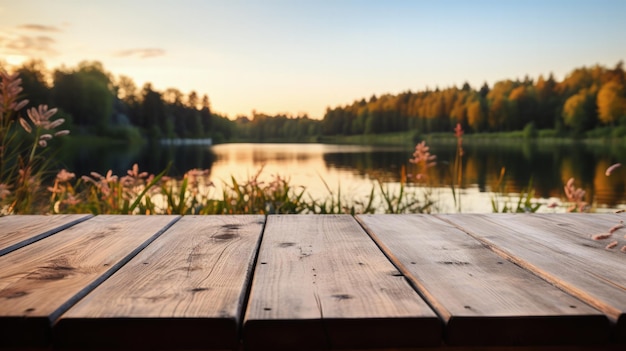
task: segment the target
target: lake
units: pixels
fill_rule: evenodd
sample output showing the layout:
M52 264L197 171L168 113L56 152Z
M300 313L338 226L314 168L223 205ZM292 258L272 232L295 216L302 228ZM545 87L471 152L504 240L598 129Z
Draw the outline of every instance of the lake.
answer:
M261 178L267 180L276 175L289 178L292 185L305 187L310 196L323 199L341 189L342 197L348 200L361 199L367 196L379 180L395 190L399 185L403 167L409 175L408 189L417 193L429 190L436 201L435 212L457 212L451 190L452 174L456 143L430 143L430 153L437 155L437 165L433 170L428 188L420 187L411 175L416 171L410 160L413 148L349 145L305 144L236 144L171 146L167 145L154 145L130 150L122 147L82 148L63 152L63 163L79 176L94 171L104 173L111 168L115 174L122 175L136 162L142 170L157 174L172 161L171 175L180 176L190 169L210 169L213 181L218 188L232 176L241 181L247 179L262 169ZM507 193L515 194L526 188L531 180L536 199L545 204L557 202L562 204L565 199L563 187L570 177L575 178L577 186L586 190L585 200L592 203L596 212L626 207L626 170L621 166L608 178L604 172L611 164L619 162L626 165L626 147L600 143L593 144L577 143L552 143L475 141L464 144L461 212L492 212L491 202L495 191L502 189ZM499 196L499 203L517 201L513 196ZM499 188L498 184L503 166L505 170L504 181ZM560 211L543 206L542 211Z

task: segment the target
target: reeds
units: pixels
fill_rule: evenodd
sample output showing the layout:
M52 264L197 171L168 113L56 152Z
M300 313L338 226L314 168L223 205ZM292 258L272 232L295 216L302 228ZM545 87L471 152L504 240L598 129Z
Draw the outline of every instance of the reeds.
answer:
M512 200L511 196L506 191L505 182L506 168L502 166L498 180L496 184L494 194L491 199L492 211L495 213L533 213L538 211L542 204L534 199L533 179L531 177L528 183L520 192L517 196L517 201Z
M48 150L47 146L53 138L69 134L69 130L55 130L65 122L62 118L54 120L51 118L58 112L56 108L49 109L47 105L41 105L27 109L28 120L20 115L20 111L27 105L29 101L21 98L21 80L17 73L10 74L0 69L0 214L25 213L36 213L40 208L41 204L44 200L40 190L44 176L49 170L50 165L49 158L44 156ZM21 128L16 126L16 120Z
M168 167L156 176L140 171L136 164L121 177L110 171L103 175L93 172L86 176L79 177L63 168L52 180L44 180L52 178L49 150L51 140L68 134L69 130L59 129L64 122L62 118L54 119L57 109L43 105L26 109L26 117L19 114L29 101L21 97L21 80L16 73L11 75L1 71L0 79L0 214L49 213L142 214L288 214L297 213L330 214L344 213L351 214L384 212L389 213L429 213L435 211L438 199L433 195L432 170L438 165L437 158L423 140L417 144L409 163L415 166L413 175L407 174L407 168L402 166L399 183L391 183L379 178L373 182L370 192L363 197L344 196L339 185L334 192L322 178L329 195L322 199L312 197L303 186L293 185L289 178L272 174L268 180L262 180L263 167L246 179L239 179L233 176L218 191L210 178L210 170L190 169L180 180L167 177ZM542 206L534 197L531 178L526 187L522 189L517 200L503 199L506 193L504 178L506 172L503 167L492 200L493 212L535 212ZM455 211L462 212L461 191L463 187L463 129L458 123L454 129L457 145L454 162L441 162L451 173L451 188ZM566 211L589 211L584 189L576 187L572 177L564 187ZM613 164L604 173L609 177L621 164Z

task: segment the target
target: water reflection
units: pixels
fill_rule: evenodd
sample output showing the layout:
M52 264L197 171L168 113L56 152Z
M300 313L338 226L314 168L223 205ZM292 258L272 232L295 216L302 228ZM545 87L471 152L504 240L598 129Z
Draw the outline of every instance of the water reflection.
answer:
M219 185L229 181L231 176L241 180L253 175L263 168L262 178L266 179L276 174L290 178L292 185L303 185L313 197L323 198L341 188L345 197L363 197L369 193L376 179L392 183L400 181L401 170L404 166L409 174L415 172L408 160L414 151L409 148L329 145L317 144L223 144L210 147L198 145L180 146L153 145L133 150L119 148L81 149L65 154L63 160L67 168L81 175L94 171L105 173L109 168L122 175L135 163L139 163L140 169L155 173L161 172L172 161L171 175L180 176L192 168L211 169L213 180ZM535 195L542 198L563 198L563 186L571 176L576 179L576 185L587 191L586 201L594 201L600 206L615 207L626 203L626 171L623 166L608 178L604 173L607 167L616 162L626 164L626 149L614 145L558 144L506 143L468 143L464 144L463 169L463 189L466 197L463 210L467 212L489 212L489 192L496 190L502 167L506 170L504 191L515 193L526 187L531 179ZM452 180L451 167L455 154L455 144L432 143L430 151L437 156L438 164L430 178L442 194L447 193Z
M79 175L86 175L93 171L103 174L111 169L116 175L125 174L136 162L139 166L140 170L155 174L159 173L170 165L170 176L182 176L187 170L195 168L204 169L210 169L216 157L210 146L200 145L179 146L155 144L149 144L139 147L130 147L123 145L108 145L72 147L66 146L59 155L61 166Z

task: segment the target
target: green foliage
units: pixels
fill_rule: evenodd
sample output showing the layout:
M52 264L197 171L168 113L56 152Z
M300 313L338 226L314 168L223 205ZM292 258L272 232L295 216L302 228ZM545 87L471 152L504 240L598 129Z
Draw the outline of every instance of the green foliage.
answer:
M379 180L377 181L383 201L383 205L384 213L398 214L405 213L429 213L433 204L429 196L425 195L420 199L416 188L406 189L405 181L400 182L398 190L392 190L389 184L384 184Z
M101 131L102 136L103 136L130 144L135 143L141 143L143 139L141 134L138 128L131 126L112 126L108 127Z
M195 91L185 94L174 88L158 91L149 84L138 90L131 78L122 76L116 79L98 62L81 62L77 67L56 69L51 75L41 61L30 61L17 68L24 78L24 91L37 103L54 105L71 118L79 132L98 133L106 126L116 127L122 115L147 138L213 138L217 143L233 139L257 141L287 141L314 140L319 136L353 136L414 131L424 134L449 131L456 123L460 123L464 129L475 133L484 132L520 130L533 123L538 130L553 129L580 135L605 123L614 125L622 120L626 121L626 77L621 63L610 69L598 65L575 69L559 83L551 74L548 78L497 81L491 88L485 83L480 89L475 89L466 84L460 89L455 87L417 92L409 91L394 95L388 94L357 100L348 105L327 109L322 121L310 119L306 115L294 117L285 115L270 116L254 112L251 118L239 118L237 123L212 112L208 96L199 96ZM48 77L52 77L53 86L48 86Z
M270 116L254 112L251 120L246 117L241 117L236 120L236 135L239 140L249 140L259 142L284 141L295 141L297 142L309 139L319 135L320 126L320 122L309 118L306 115L302 116L293 117L285 115Z
M452 176L451 189L454 201L455 207L457 212L461 212L462 208L461 201L461 195L460 191L462 187L463 183L463 157L464 153L463 146L463 139L462 137L464 133L460 123L457 123L455 130L455 136L457 140L456 154L455 155L452 172Z
M229 214L241 213L246 214L291 214L300 213L305 210L306 206L302 200L305 190L301 188L297 191L293 190L288 180L277 175L270 182L266 183L260 181L261 170L246 182L240 183L233 176L231 179L231 184L224 190L222 199L223 207L222 213Z
M45 64L42 60L32 60L26 62L16 71L22 80L22 86L25 92L27 92L30 103L32 106L45 105L52 105L51 96L51 90L47 82L47 72Z
M154 139L163 137L196 138L214 137L224 141L231 139L235 123L221 116L213 116L208 98L205 94L201 99L196 92L191 92L187 97L175 88L169 88L163 92L155 91L149 83L140 91L130 77L122 76L116 79L98 62L81 62L75 67L69 68L63 67L48 73L42 61L28 61L16 70L24 77L24 91L35 103L56 105L60 109L59 114L64 116L78 133L118 138L122 140L137 139L136 127L143 137ZM50 76L53 84L48 86L47 82Z
M563 112L562 114L565 125L569 127L577 134L579 134L586 130L589 130L595 123L597 119L597 109L595 104L596 96L595 90L582 89L576 94L567 99L563 107Z
M32 61L17 69L23 75L25 92L38 102L58 105L62 109L55 115L75 124L79 132L99 132L124 141L137 140L141 138L180 137L184 138L211 137L218 143L237 137L259 141L282 140L323 140L340 135L348 142L371 143L416 143L416 136L440 133L448 134L454 123L472 132L503 131L507 134L484 134L493 137L533 138L560 137L569 134L622 138L626 135L625 75L621 63L611 70L598 66L578 68L559 83L553 77L497 82L491 89L485 84L477 91L467 85L460 89L454 87L441 90L382 95L356 101L350 105L328 109L322 121L309 119L306 115L295 117L284 115L270 116L254 113L252 119L240 118L235 122L212 112L208 98L193 92L186 95L174 88L156 92L149 83L139 92L129 78L113 79L99 62L84 62L73 68L58 69L51 75L46 72L42 62ZM383 209L387 212L428 212L432 204L428 198L418 202L403 181L398 188L378 181L365 201L346 201L339 190L324 201L304 200L306 190L292 187L286 179L277 178L265 185L254 178L243 181L232 178L219 199L211 195L209 186L195 185L189 177L179 181L145 183L130 190L106 176L89 181L82 178L75 184L64 183L64 197L54 192L53 212L88 210L95 213L358 213ZM4 101L1 132L0 196L5 205L10 197L11 212L28 212L43 204L37 192L49 167L40 144L47 128L37 128L30 134L20 132L16 111ZM515 206L506 204L501 208L494 202L494 210L533 210L530 183ZM452 192L456 202L461 187L462 163L458 153L453 168ZM602 124L620 125L614 128L593 130ZM104 193L104 179L112 193ZM375 203L377 189L380 193L380 204ZM49 87L47 81L53 76L53 85ZM83 203L71 205L77 198Z
M534 199L534 191L532 187L532 177L529 181L528 185L520 191L520 192L517 196L517 201L512 203L510 195L507 194L505 188L505 168L503 167L500 174L496 187L498 190L494 192L494 195L491 200L492 210L495 213L534 213L538 211L541 206L541 204ZM506 197L504 201L501 198Z
M27 118L20 114L22 109L28 104L28 100L21 99L21 80L18 73L10 74L0 69L0 146L0 215L16 213L22 214L35 213L41 205L43 197L40 191L43 180L50 168L51 160L46 154L49 150L48 146L54 138L69 134L69 130L55 130L66 121L62 119L52 119L57 112L57 108L49 109L47 105L40 105L36 108L27 109Z
M543 139L541 140L548 139L569 138L569 134L564 130L562 129L557 128L553 129L542 129L538 130L537 137L539 139Z
M82 62L77 69L71 70L58 70L54 72L54 85L52 89L52 93L55 105L70 115L75 123L80 126L89 127L103 128L109 125L113 109L113 105L114 97L111 88L111 81L108 73L104 71L102 65L96 62L92 63Z
M538 134L538 132L534 122L530 121L532 122L527 123L523 130L523 137L528 140L537 138Z
M613 128L609 127L600 127L586 132L585 136L591 139L610 138L612 134Z
M154 214L158 212L156 207L150 196L151 190L157 186L168 171L170 166L156 176L149 176L144 172L140 173L136 163L133 168L127 172L127 176L119 177L109 170L105 176L92 171L91 176L83 176L75 184L70 183L76 175L63 170L58 173L53 186L48 189L51 193L51 213L83 213L88 212L94 214Z
M626 108L625 75L622 65L618 64L613 70L599 66L578 68L558 83L551 74L547 79L541 76L535 81L527 77L523 80L505 80L496 82L491 89L486 84L477 91L466 85L462 90L456 87L418 92L404 92L396 95L386 94L367 101L363 98L345 106L327 109L322 124L322 131L325 136L387 133L410 130L417 130L424 134L449 131L455 123L460 123L464 129L474 132L485 132L521 130L532 122L537 129L567 129L579 135L604 123L614 123L622 117Z
M626 139L626 126L619 126L611 129L611 136L612 138L624 140L625 137Z

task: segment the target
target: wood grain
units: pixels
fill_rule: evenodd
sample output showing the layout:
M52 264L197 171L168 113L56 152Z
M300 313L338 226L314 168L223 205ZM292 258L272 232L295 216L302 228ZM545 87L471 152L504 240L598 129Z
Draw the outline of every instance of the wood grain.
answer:
M264 216L185 216L100 286L89 294L61 317L54 330L57 337L57 346L83 349L90 348L166 349L171 348L189 349L226 348L235 349L239 342L238 331L245 297L264 222Z
M433 312L410 286L351 216L343 215L275 215L268 218L253 280L248 308L244 326L244 344L248 349L343 348L383 348L438 345L441 339L441 325Z
M606 243L592 240L591 235L607 231L626 217L622 215L612 214L548 214L520 215L492 214L488 215L439 216L442 218L461 227L473 236L512 261L600 310L612 319L615 324L614 335L621 343L626 342L626 272L626 254L615 250L605 250ZM614 234L623 237L624 231L619 231Z
M608 320L604 315L525 270L502 258L471 237L449 224L429 215L363 215L357 217L377 243L435 309L446 323L445 338L448 345L537 345L556 344L567 345L606 343L608 339Z
M0 257L0 339L3 346L43 346L49 342L51 323L76 302L114 272L173 223L179 217L173 216L148 217L144 216L99 216L78 224L56 234Z
M52 216L30 215L16 215L14 216L6 216L0 217L0 256L1 256L58 232L92 217L91 215L58 215Z

